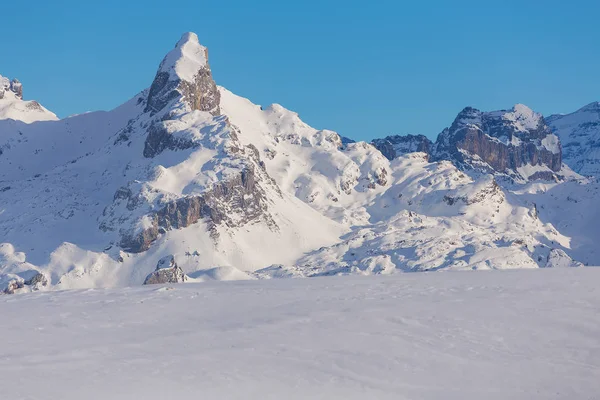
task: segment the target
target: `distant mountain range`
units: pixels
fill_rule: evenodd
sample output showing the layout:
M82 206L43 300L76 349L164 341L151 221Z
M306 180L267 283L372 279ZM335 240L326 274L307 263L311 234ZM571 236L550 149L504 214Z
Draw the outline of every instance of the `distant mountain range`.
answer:
M383 274L412 271L528 268L600 265L600 253L594 240L600 236L599 176L600 104L595 102L573 113L545 118L520 103L509 110L483 112L467 106L433 143L423 135L391 136L368 143L351 141L332 131L314 129L281 105L259 106L215 84L208 61L208 52L194 33L186 33L162 62L150 87L112 111L81 114L60 120L36 101L24 101L21 82L0 77L0 291L7 293L54 289L125 286L147 283L319 276L345 274Z

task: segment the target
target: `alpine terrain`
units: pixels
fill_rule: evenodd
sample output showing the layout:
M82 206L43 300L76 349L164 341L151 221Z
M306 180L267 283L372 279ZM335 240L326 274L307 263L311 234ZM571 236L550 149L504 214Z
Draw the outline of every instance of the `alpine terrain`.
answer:
M61 119L35 101L26 101L27 92L19 81L0 77L0 292L8 294L38 290L129 286L143 284L304 277L353 274L366 275L416 271L569 267L600 264L600 255L594 239L600 236L599 186L596 180L600 166L600 109L597 102L571 114L545 118L521 103L507 110L484 112L467 106L434 142L422 135L392 136L369 143L352 141L330 130L317 130L303 122L297 114L277 104L262 107L215 84L207 50L193 33L186 33L163 59L150 86L112 111L92 112Z

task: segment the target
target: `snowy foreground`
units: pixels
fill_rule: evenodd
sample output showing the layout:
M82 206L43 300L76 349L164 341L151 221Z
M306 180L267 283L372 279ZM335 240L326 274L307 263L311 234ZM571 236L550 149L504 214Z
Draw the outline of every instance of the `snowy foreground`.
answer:
M600 268L571 269L474 272L442 272L373 277L348 277L188 284L161 287L53 292L0 296L0 313L4 323L0 333L0 399L111 399L564 399L597 399L600 392Z

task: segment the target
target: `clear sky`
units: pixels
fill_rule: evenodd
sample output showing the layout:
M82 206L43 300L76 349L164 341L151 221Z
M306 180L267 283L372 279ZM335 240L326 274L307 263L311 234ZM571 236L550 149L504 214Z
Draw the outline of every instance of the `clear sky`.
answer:
M304 120L315 127L335 130L342 134L362 141L390 134L422 133L434 137L451 122L460 110L468 105L485 110L507 108L521 102L544 114L570 112L600 97L600 2L579 0L565 1L504 0L496 1L433 0L429 1L278 0L166 1L110 0L98 1L26 0L2 5L0 74L22 80L26 98L35 99L62 117L75 113L115 107L150 85L162 57L172 48L184 31L195 31L209 50L211 65L216 82L260 105L277 102L299 113Z

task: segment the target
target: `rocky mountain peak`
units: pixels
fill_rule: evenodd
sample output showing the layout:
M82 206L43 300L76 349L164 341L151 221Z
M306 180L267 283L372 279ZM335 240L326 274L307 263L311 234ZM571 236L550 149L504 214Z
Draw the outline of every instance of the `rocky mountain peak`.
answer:
M212 76L212 72L208 63L208 49L199 43L198 37L195 33L189 32L182 35L174 48L165 57L161 63L150 89L147 102L146 111L155 114L165 109L168 104L181 100L189 109L209 112L214 115L220 115L220 95Z
M481 111L472 107L465 107L457 116L454 122L454 124L460 125L475 124L481 123L481 119L482 113Z
M503 174L519 180L541 179L550 179L562 168L562 150L559 138L554 134L542 115L523 104L516 104L512 109L484 112L472 107L466 107L458 114L451 126L439 134L435 144L422 135L392 136L374 140L373 144L390 160L409 152L426 152L433 161L449 160L462 169L474 169L489 173Z
M188 32L183 34L181 38L177 43L174 49L167 54L160 65L159 72L169 73L171 78L184 80L193 83L197 73L203 68L208 68L208 49L200 44L198 37L194 32Z
M488 172L495 172L526 180L542 177L551 177L554 172L560 171L562 164L562 153L559 138L554 135L541 114L522 104L516 104L512 109L486 112L469 107L460 112L451 127L444 130L439 136L433 150L433 160L451 160L459 167L469 169L478 169Z
M16 79L11 80L7 78L0 75L0 99L5 98L5 93L10 93L18 99L22 100L23 96L22 85L20 81Z

